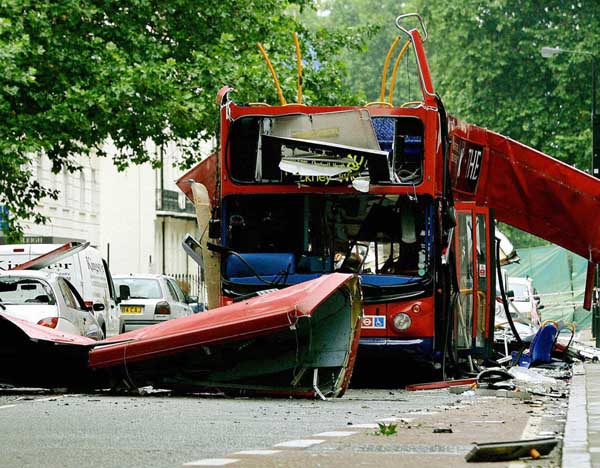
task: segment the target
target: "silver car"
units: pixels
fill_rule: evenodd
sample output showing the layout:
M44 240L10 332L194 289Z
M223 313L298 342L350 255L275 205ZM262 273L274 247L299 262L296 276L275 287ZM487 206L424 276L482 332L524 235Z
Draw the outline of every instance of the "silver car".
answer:
M17 271L0 271L0 312L6 315L60 331L83 336L97 340L104 338L101 328L92 311L104 306L99 304L92 307L87 307L77 290L69 281L55 273L42 271L21 270Z
M138 274L134 275L117 275L113 277L114 283L119 295L121 314L124 320L125 332L146 326L163 322L170 319L192 315L192 310L189 303L197 302L197 298L191 297L186 297L175 280L169 276L154 274Z

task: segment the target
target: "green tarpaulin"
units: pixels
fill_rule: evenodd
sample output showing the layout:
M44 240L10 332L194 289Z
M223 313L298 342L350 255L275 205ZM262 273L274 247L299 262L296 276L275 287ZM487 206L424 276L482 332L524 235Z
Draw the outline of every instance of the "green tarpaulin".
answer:
M562 320L576 323L578 330L591 327L591 312L586 311L582 308L586 277L587 261L583 258L557 246L543 246L524 249L517 249L521 259L520 263L509 265L505 267L510 277L530 277L541 298L541 304L545 306L541 311L542 320Z

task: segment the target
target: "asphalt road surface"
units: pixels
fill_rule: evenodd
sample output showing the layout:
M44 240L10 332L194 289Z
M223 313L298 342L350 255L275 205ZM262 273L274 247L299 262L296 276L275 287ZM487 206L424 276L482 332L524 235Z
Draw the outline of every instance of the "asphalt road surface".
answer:
M407 442L435 446L436 441L427 442L435 425L452 425L464 435L446 446L455 460L462 460L464 453L457 458L457 453L466 448L479 431L459 428L474 418L489 430L498 430L498 419L504 419L501 433L520 438L532 408L516 400L494 399L495 407L484 407L471 397L451 394L445 390L422 392L407 392L400 390L355 390L348 391L344 398L325 401L288 399L232 398L213 396L178 397L161 394L141 396L87 395L56 395L32 392L19 392L0 394L0 464L1 468L159 467L204 466L202 459L228 459L229 454L246 450L271 449L282 442L310 437L327 431L354 430L360 427L376 427L375 422L389 418L412 417L396 421L405 432ZM318 455L331 457L312 464L301 458L318 453L310 450L286 452L287 458L269 459L273 466L309 466L386 466L385 457L376 462L369 454L366 463L348 459L346 453L384 450L391 454L382 437L373 437L373 428L358 438L345 438L343 445L324 445ZM247 461L247 466L268 466L268 462L253 460ZM398 453L400 445L395 438L392 453ZM416 417L424 418L421 424L410 423ZM397 454L389 466L399 466ZM490 433L488 438L494 440L502 437ZM409 431L411 424L422 432ZM439 434L448 438L453 434Z

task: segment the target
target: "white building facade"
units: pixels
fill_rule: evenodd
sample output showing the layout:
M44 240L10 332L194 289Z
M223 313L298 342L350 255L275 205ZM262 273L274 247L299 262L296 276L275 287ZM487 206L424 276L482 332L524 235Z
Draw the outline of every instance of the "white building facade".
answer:
M100 195L98 175L99 169L98 158L92 157L80 158L81 171L73 173L62 171L57 174L53 174L51 161L45 156L36 157L32 172L42 186L59 191L57 201L50 198L44 199L38 208L39 212L47 217L49 221L43 225L37 225L31 222L23 223L25 234L25 243L59 243L71 241L88 241L96 247L100 242L99 199Z
M200 289L198 267L183 251L180 243L187 232L198 238L198 229L193 205L175 185L175 180L184 172L172 166L178 156L176 145L157 147L149 142L147 149L152 158L162 160L163 168L153 169L150 164L134 165L122 172L118 171L110 157L103 158L93 155L80 157L81 172L52 174L51 163L44 155L35 162L34 174L42 185L59 190L58 200L43 199L38 211L49 219L45 225L37 225L31 222L23 223L26 243L62 243L70 241L88 241L100 251L109 264L112 274L161 273L175 276L187 294L197 295ZM107 145L107 151L110 155L114 149Z

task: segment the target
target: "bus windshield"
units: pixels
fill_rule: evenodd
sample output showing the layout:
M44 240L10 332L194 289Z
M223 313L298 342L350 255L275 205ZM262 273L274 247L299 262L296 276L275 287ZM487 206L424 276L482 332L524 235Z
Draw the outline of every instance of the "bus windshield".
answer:
M233 281L258 275L270 281L289 283L304 281L318 275L335 271L357 273L363 276L363 284L379 284L383 281L385 286L417 281L429 277L432 252L432 203L423 197L417 201L406 196L300 194L292 195L227 196L224 205L225 221L223 231L224 244L244 258L232 255L226 260L224 271L225 280ZM374 276L384 276L386 280L376 281Z

